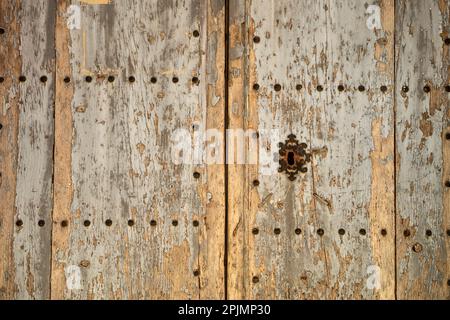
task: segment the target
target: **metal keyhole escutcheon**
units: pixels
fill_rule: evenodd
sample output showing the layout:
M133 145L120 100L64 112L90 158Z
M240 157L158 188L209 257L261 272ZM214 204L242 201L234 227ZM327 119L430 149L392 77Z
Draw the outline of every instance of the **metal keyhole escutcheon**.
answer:
M278 169L279 173L284 172L288 175L289 180L294 181L298 172L304 173L308 171L307 170L306 163L311 161L311 154L306 151L307 146L305 143L301 143L297 140L295 135L290 134L285 142L281 142L278 144L279 148L279 163L280 167Z

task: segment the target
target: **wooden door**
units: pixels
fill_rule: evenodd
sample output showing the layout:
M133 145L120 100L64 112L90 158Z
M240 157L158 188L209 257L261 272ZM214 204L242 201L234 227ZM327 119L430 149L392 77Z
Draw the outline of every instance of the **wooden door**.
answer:
M90 299L170 298L203 299L224 297L224 225L225 221L224 164L208 166L200 160L173 166L171 152L172 134L178 130L193 135L193 131L213 128L224 129L224 3L220 1L62 1L34 0L10 2L1 0L1 24L5 31L2 37L2 71L6 81L1 84L2 96L2 228L2 262L0 266L2 297L15 298ZM46 84L39 83L39 76L48 75ZM18 77L25 74L28 80L20 84ZM38 219L45 221L45 227L38 226Z
M229 107L230 127L257 131L259 163L243 165L229 164L228 228L229 232L228 291L230 298L319 299L368 299L449 298L449 183L448 142L449 122L448 91L449 5L447 1L324 1L256 1L234 0L230 2ZM270 155L280 156L278 143L286 143L291 134L307 146L306 152L311 154L304 173L298 171L293 182L285 172L266 171Z
M285 173L265 174L258 165L235 169L243 189L232 195L233 209L230 213L230 229L237 229L232 239L230 269L231 274L242 272L230 285L230 294L235 297L290 299L319 298L339 299L366 298L394 298L395 276L394 139L394 2L385 1L379 6L382 28L375 30L367 28L366 6L360 1L286 1L249 2L238 6L244 12L240 15L246 18L248 33L238 36L248 50L244 80L236 83L235 94L231 99L239 100L248 93L248 103L241 106L246 109L246 116L231 116L238 127L242 122L247 128L264 129L268 137L260 136L272 153L279 153L271 130L278 130L278 141L282 143L293 133L300 143L305 143L312 159L306 166L307 172L298 174L292 182ZM365 285L369 271L381 274L379 290L370 289ZM238 25L242 22L237 18L231 23ZM246 246L233 245L234 241Z
M292 0L163 0L0 0L0 299L448 299L450 295L450 198L449 19L450 9L448 0L376 0L372 1Z

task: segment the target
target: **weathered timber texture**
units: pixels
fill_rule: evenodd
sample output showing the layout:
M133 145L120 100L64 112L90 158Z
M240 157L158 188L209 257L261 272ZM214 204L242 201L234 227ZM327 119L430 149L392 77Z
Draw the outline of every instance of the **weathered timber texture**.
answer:
M183 0L0 0L0 299L394 299L450 299L450 113L449 102L450 8L448 0L342 0ZM284 142L293 133L312 155L306 173L299 173L294 181L278 170L278 142ZM174 146L180 142L179 129L193 157L186 163L174 163ZM226 128L232 129L224 146L216 143ZM227 168L220 156L227 151ZM214 136L202 136L208 128ZM219 163L204 163L215 158Z
M0 76L4 79L0 84L0 122L2 126L0 130L0 299L44 299L50 296L51 223L54 126L54 75L55 63L54 38L56 1L42 0L31 0L17 1L1 0L0 5L0 26L5 31L0 37Z
M397 295L399 299L450 299L448 280L450 276L449 245L450 215L450 187L445 187L445 181L450 180L450 139L445 137L450 131L450 112L448 94L446 87L449 83L449 45L444 42L450 35L450 10L448 1L443 0L437 1L396 1L396 134L397 156L396 166L397 232ZM426 85L431 89L427 92Z
M57 53L55 184L53 246L52 298L91 299L163 299L182 298L195 299L224 297L224 165L174 165L171 156L172 134L178 129L203 131L210 127L223 130L224 106L224 1L149 1L112 1L108 4L87 4L76 1L59 1L57 11L56 47ZM76 9L79 5L82 21L80 29L67 27L67 12ZM197 179L194 172L201 173ZM192 81L197 76L200 82Z
M271 298L282 299L325 298L334 299L353 298L357 299L394 298L395 291L394 162L394 1L380 1L381 29L367 28L367 5L360 1L256 1L234 0L230 16L230 94L229 109L231 126L257 129L261 140L269 129L279 130L277 142L283 142L291 132L302 142L306 142L313 155L306 174L300 174L294 182L289 181L286 175L275 172L269 175L260 166L250 165L244 169L230 165L229 232L229 298ZM375 272L381 276L379 285L370 281ZM272 153L278 153L277 144L272 144ZM381 85L387 87L386 93L380 90ZM255 178L260 184L254 187Z

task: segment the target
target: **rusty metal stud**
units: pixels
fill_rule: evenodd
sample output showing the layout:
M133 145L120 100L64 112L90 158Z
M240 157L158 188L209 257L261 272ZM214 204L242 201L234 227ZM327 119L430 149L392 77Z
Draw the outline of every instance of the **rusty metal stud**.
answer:
M90 261L86 260L82 260L82 262L81 260L79 264L80 266L81 267L86 268L90 266Z
M40 80L42 83L46 83L48 79L47 76L43 75L45 76L41 76L40 79Z
M317 233L319 236L323 236L324 234L324 230L321 228L320 227L317 231Z
M19 219L19 220L16 221L16 226L20 227L23 226L23 221Z
M366 235L366 230L362 228L359 230L360 235L364 235L362 236Z
M445 87L445 91L448 92L450 92L450 85L446 85Z
M405 85L402 87L402 92L407 93L409 91L409 87Z
M381 92L385 93L386 91L387 93L387 86L383 85L380 87Z
M304 87L300 84L297 84L296 86L296 90L299 91Z
M0 77L0 83L3 83L5 79L3 78L5 77Z
M22 75L19 77L19 81L21 82L25 82L26 81L26 77Z
M323 86L321 85L319 85L316 87L317 91L322 92L323 90Z
M281 141L279 144L279 163L280 167L278 169L279 173L284 172L288 175L289 180L294 181L298 172L304 173L307 172L306 163L311 161L311 154L306 152L307 145L305 143L301 143L297 140L295 135L290 134L283 144Z
M427 237L433 236L432 235L432 231L430 230L426 230L426 233L425 233Z
M39 220L38 222L38 226L41 227L45 226L45 221L43 220Z
M69 223L68 222L67 220L63 220L62 222L61 220L61 227L65 228L66 227L67 227Z
M448 181L445 181L445 186L449 188L450 188L450 180L446 180Z
M450 38L446 38L444 41L444 42L446 45L450 45Z
M6 34L5 33L5 29L4 28L0 28L0 35Z
M259 180L255 180L257 179L253 180L253 186L257 187L257 185L258 187L260 183Z
M253 86L253 90L257 91L258 89L259 91L260 85L258 83L254 83Z
M158 223L154 220L151 220L150 223L151 226L156 226L157 224Z
M415 243L412 248L413 251L417 253L419 253L423 250L423 246L419 243Z
M281 85L279 84L275 84L274 86L274 90L277 91L277 92L281 90Z
M411 234L409 229L405 229L403 233L404 235L404 237L409 237L410 235Z
M135 223L134 220L130 219L128 221L128 226L132 227L132 225L133 227Z
M279 228L275 228L274 230L274 234L277 235L279 235L281 233L281 229Z
M448 229L446 230L447 236L450 236L450 229Z
M150 80L151 82L151 83L155 84L157 82L157 78L153 76L153 78L152 76Z
M194 30L193 32L193 36L195 37L199 37L200 35L199 31L198 30Z
M429 93L431 90L430 86L429 85L425 85L423 89L425 93Z
M115 81L115 77L111 75L109 76L108 77L108 82L112 83L113 82Z
M259 277L255 276L252 277L252 282L255 284L259 282Z
M342 228L338 230L339 235L345 235L345 230Z
M0 131L3 127L3 126L0 122Z
M89 227L91 225L91 221L89 220L84 220L83 224L85 227Z
M109 227L110 226L112 225L112 220L111 219L107 219L105 222L105 225Z
M196 227L200 226L199 225L199 221L198 220L194 220L193 222L193 226Z
M385 229L381 229L381 234L382 236L386 236L387 234L387 230Z
M445 136L446 140L450 140L450 132L449 132L445 134ZM1 126L0 128L1 130Z
M358 88L359 91L361 92L365 91L365 87L363 85L359 85Z
M253 228L252 230L252 234L256 235L259 234L259 229L257 228Z
M260 37L258 36L254 36L253 41L255 43L259 43L260 41Z
M345 89L344 85L340 84L340 86L339 84L337 88L338 90L338 91L342 92L342 91L346 90Z
M200 271L198 269L193 271L193 275L196 277L200 275Z
M134 76L129 76L128 80L130 83L134 83L136 79L135 78Z
M70 83L71 81L70 77L66 76L63 81L66 83Z
M296 235L300 235L302 231L300 228L296 228L294 232L295 232Z

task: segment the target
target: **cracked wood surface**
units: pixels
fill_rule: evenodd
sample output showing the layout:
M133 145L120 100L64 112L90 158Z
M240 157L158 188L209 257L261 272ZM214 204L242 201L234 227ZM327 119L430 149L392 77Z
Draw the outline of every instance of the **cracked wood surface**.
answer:
M266 174L261 165L231 166L229 227L230 231L229 298L247 298L302 299L306 298L353 299L395 298L394 160L394 45L394 1L380 1L382 29L371 30L366 27L367 5L360 1L256 1L234 0L230 17L230 117L232 126L259 130L262 141L267 130L278 129L275 142L283 142L292 132L314 152L307 174L300 174L293 183L284 174ZM379 289L367 285L368 277L377 269L381 276ZM278 151L276 144L272 144L272 154ZM387 92L383 93L379 88L387 85ZM338 85L345 86L342 92L338 90ZM259 180L257 188L251 182Z
M0 76L5 79L0 85L0 122L2 126L0 135L0 298L17 299L40 299L49 298L50 283L51 233L53 154L54 132L53 122L54 104L54 71L55 67L54 30L55 0L28 0L18 1L0 0L0 26L6 30L0 37ZM45 82L41 81L42 76L48 77ZM22 81L18 80L21 76L25 77Z
M450 207L450 188L445 186L445 181L450 179L450 140L446 140L445 135L450 132L450 112L448 96L445 86L449 84L449 46L443 42L449 37L450 25L449 1L410 1L398 0L396 4L396 93L396 103L397 107L396 128L397 160L396 166L397 222L397 291L399 299L450 299L450 260L449 253ZM410 89L407 93L401 90L406 86ZM428 84L430 92L423 90Z
M447 0L375 0L370 2L318 0L229 0L228 58L225 49L225 0L0 0L0 67L0 202L0 299L220 299L227 298L286 299L449 299L450 199L450 178L449 63L449 4ZM258 164L229 164L226 177L224 164L198 164L176 165L171 162L173 132L184 128L193 141L207 128L225 131L225 89L228 93L228 124L231 129L249 130L247 146L259 139ZM313 155L307 171L291 182L285 174L276 172L278 145L293 132ZM82 19L77 27L77 11Z
M84 5L80 7L83 21L81 30L66 28L65 13L69 6L79 2L58 1L58 19L56 32L58 60L56 105L55 202L53 242L52 298L177 299L223 298L224 218L223 166L189 165L172 165L170 144L175 129L193 130L195 123L200 130L223 127L223 115L224 7L220 1L146 1L128 0L102 5ZM67 279L76 278L80 273L82 280L72 291L66 285ZM200 173L200 179L193 177L194 170ZM199 84L192 83L193 77L199 77ZM70 84L63 81L68 75L71 79ZM195 30L199 31L200 37L192 36ZM136 77L134 82L129 82L129 76ZM68 227L60 226L67 219ZM92 77L92 82L85 81L87 76ZM195 220L199 221L199 226L192 226ZM104 223L111 219L111 227ZM179 82L172 83L175 76Z

